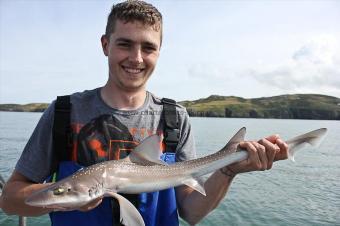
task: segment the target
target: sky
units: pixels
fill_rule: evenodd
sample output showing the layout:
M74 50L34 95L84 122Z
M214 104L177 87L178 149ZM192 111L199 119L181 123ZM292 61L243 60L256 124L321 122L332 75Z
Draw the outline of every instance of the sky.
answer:
M237 1L227 0L173 0L149 1L163 13L164 25L163 44L157 66L147 85L147 89L160 97L166 97L178 100L194 100L212 95L237 96L247 98L267 97L286 94L313 93L340 97L340 1L322 0L241 0ZM17 103L22 104L38 102L51 102L59 95L64 95L103 86L107 82L108 74L107 59L102 52L100 38L105 29L107 17L114 1L96 0L0 0L0 103Z

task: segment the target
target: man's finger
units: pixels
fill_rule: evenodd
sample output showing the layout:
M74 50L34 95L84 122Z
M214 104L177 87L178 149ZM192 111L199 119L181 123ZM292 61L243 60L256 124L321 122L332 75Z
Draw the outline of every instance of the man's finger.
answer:
M277 139L276 143L277 145L280 149L280 150L275 156L275 157L274 161L283 160L287 159L288 157L288 152L289 148L287 144L288 143L286 143L282 140L281 139Z
M278 146L277 145L272 143L268 140L265 138L263 139L262 139L258 142L261 144L264 146L265 146L266 150L267 161L268 161L267 169L271 169L272 167L275 156L280 150Z
M250 167L250 169L247 169L245 172L250 170L252 171L257 169L257 170L261 168L261 162L259 157L257 148L251 143L253 142L240 142L240 147L247 150L248 152L248 159L246 160L247 162L248 168Z
M274 134L274 135L269 136L265 138L265 139L274 144L276 143L277 139L281 138L280 137L278 134Z
M81 211L85 212L95 208L96 207L100 204L101 204L102 200L102 197L100 197L96 199L83 206L80 208L78 209Z
M252 143L257 150L257 154L260 161L259 160L258 168L259 166L258 170L262 170L262 171L267 169L268 161L266 154L266 148L262 145L257 142L252 142Z

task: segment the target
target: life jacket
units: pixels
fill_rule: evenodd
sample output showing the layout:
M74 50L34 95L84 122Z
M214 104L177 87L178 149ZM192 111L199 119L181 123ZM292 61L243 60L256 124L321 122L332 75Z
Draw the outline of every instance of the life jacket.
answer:
M70 121L71 105L70 100L70 96L59 96L55 104L55 112L53 130L53 147L54 159L53 164L57 173L50 179L55 181L60 180L74 173L83 167L74 161L70 161L69 153L67 152L72 144L70 136L71 132ZM178 226L179 224L176 201L176 197L174 188L170 188L159 192L144 193L137 195L123 195L128 199L136 206L144 220L146 226ZM104 226L121 225L119 221L119 206L117 201L109 197L105 197L99 206L87 212L75 211L59 212L61 211L51 212L50 215L52 226L66 226L70 225L87 226ZM161 157L162 160L170 164L175 162L175 153L179 138L178 121L176 107L176 102L170 99L162 98L163 110L162 116L164 121L164 142L166 147L165 151Z

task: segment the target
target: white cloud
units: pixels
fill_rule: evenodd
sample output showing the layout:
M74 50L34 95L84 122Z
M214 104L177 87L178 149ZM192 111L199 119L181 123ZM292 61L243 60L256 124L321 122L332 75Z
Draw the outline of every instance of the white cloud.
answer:
M338 44L336 39L334 36L328 35L325 35L314 38L307 43L294 53L293 58L295 60L299 62L309 62L313 64L333 65L336 57L338 48Z
M336 38L331 35L323 35L312 39L292 53L292 57L285 62L279 65L272 65L259 67L249 70L247 74L262 83L281 89L288 93L299 92L321 93L331 95L340 96L340 57L339 44Z

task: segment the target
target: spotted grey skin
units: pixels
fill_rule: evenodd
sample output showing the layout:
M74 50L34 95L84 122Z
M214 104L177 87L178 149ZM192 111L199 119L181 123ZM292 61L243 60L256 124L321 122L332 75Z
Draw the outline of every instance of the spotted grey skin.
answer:
M204 175L215 171L227 165L247 159L248 155L247 151L237 149L239 142L243 141L246 132L246 128L241 128L231 139L224 148L214 154L188 161L178 162L174 164L168 165L159 159L161 154L159 146L161 138L156 135L151 136L142 142L127 158L120 160L114 160L96 164L80 170L74 174L62 180L32 194L25 202L30 205L63 210L69 210L78 208L96 198L103 196L114 196L125 209L121 207L121 218L130 225L144 225L140 215L130 202L116 193L138 194L139 193L156 191L184 184L189 186L201 193L205 196L204 186L197 181L198 178ZM323 137L327 130L323 128L298 136L287 141L289 148L289 156L291 156L306 143L314 145Z

